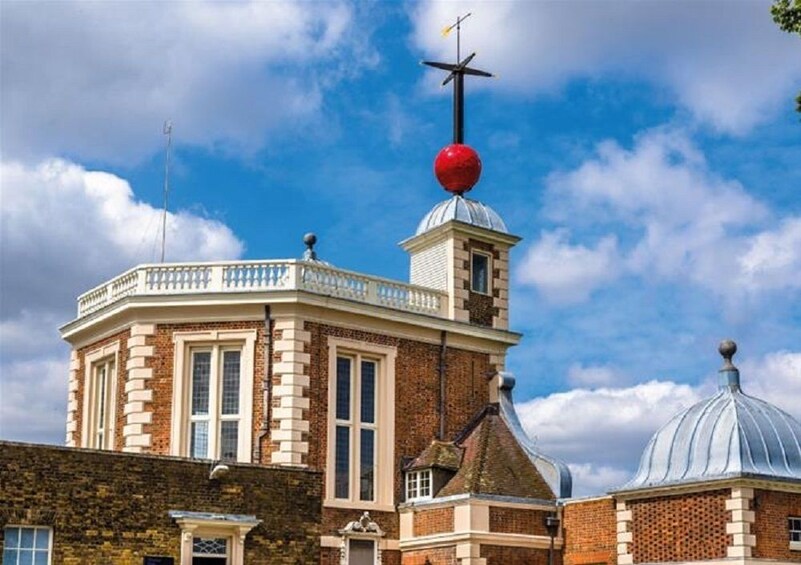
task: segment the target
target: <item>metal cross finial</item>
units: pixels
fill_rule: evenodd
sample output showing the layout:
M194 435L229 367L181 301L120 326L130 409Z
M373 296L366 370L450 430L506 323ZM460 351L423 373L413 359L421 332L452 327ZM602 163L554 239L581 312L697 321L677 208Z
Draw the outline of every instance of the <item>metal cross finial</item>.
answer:
M441 85L446 86L452 79L454 83L454 126L453 143L464 143L464 75L487 77L494 77L491 73L472 68L467 66L475 56L475 52L462 60L460 54L460 35L461 23L472 14L468 13L456 19L456 23L444 29L442 34L446 35L455 28L457 32L457 60L455 64L427 61L423 61L422 64L450 72Z

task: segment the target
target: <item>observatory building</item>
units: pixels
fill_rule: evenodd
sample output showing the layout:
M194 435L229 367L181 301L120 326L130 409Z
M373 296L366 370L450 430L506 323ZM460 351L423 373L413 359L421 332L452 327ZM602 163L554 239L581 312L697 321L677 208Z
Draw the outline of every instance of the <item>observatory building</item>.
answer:
M229 565L318 563L328 565L601 565L676 563L743 565L801 563L801 425L783 412L742 392L731 341L720 345L724 361L719 392L673 418L649 441L636 476L613 493L589 499L573 499L568 465L540 451L521 428L512 398L516 378L506 370L507 353L522 337L509 326L510 250L520 241L491 207L467 196L482 172L479 155L462 141L460 108L464 75L487 75L467 66L472 56L456 65L430 64L449 71L455 87L455 140L436 156L435 174L449 195L425 214L401 246L409 255L410 281L390 280L330 264L316 254L316 236L307 233L303 256L291 259L139 265L78 296L76 317L60 329L71 350L65 448L0 442L0 525L4 564Z

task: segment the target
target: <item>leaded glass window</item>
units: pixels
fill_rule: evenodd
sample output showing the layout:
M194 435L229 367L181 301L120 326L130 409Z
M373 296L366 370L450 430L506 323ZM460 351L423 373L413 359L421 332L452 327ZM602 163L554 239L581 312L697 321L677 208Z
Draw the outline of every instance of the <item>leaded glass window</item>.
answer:
M92 388L91 401L90 428L89 432L90 440L89 446L98 449L113 449L114 440L113 435L113 420L115 416L115 362L113 357L92 363L92 382L88 385Z
M376 412L378 380L378 362L358 355L337 356L336 365L334 400L335 424L334 445L334 498L367 501L375 501L375 474L377 446L377 416Z
M189 455L196 458L236 460L239 452L240 427L242 423L241 412L241 381L242 353L240 349L227 349L220 346L214 346L210 348L198 348L191 351L190 419L189 442Z

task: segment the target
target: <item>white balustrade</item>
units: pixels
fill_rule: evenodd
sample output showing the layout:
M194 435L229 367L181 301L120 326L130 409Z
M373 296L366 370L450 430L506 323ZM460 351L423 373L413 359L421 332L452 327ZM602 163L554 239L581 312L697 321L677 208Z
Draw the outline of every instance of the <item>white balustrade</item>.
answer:
M440 291L364 275L339 269L319 263L291 260L287 261L246 261L219 263L199 263L144 265L131 270L78 297L78 317L84 316L126 297L184 294L261 292L296 290L330 296L402 310L444 317L446 313L446 295Z

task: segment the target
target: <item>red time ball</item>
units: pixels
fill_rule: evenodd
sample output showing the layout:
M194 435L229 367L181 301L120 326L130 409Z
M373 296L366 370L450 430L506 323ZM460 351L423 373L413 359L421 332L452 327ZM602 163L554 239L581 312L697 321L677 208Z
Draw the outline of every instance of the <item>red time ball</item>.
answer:
M481 172L481 163L478 153L468 145L455 143L444 147L437 156L434 163L434 171L437 178L445 190L460 195L470 190L478 182Z

